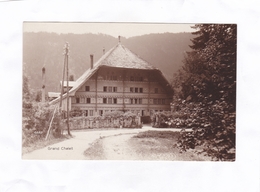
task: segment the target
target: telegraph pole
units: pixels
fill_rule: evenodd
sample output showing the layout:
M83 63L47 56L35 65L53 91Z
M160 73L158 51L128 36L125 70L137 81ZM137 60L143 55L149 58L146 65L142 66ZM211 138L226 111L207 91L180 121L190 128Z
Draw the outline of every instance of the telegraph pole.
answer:
M71 135L70 131L69 122L69 74L68 59L68 54L69 46L67 42L66 44L65 52L65 56L66 60L65 58L66 63L67 77L67 90L66 88L67 94L67 123L68 135Z
M65 50L64 56L65 55L64 57L63 70L62 82L61 87L60 102L60 104L59 109L60 107L60 112L62 112L62 105L63 95L64 91L63 93L64 89L64 80L65 74L66 60L66 44L64 48Z

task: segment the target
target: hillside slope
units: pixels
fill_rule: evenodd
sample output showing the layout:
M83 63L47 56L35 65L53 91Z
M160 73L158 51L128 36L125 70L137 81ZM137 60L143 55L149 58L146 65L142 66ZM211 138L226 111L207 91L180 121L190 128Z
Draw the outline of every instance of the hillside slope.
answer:
M89 54L94 54L94 62L98 60L103 54L103 47L107 51L113 47L118 43L118 39L108 35L100 34L61 34L41 32L42 33L24 33L23 40L23 61L24 67L29 77L29 83L31 88L38 91L41 87L41 70L44 65L46 69L46 91L59 91L59 82L62 78L63 61L64 57L62 53L66 41L70 43L69 63L70 75L74 75L75 80L83 74L85 70L89 68L90 64ZM173 74L182 66L183 55L185 51L189 51L190 40L193 36L189 33L179 33L177 34L169 33L163 34L152 34L129 38L121 38L122 44L151 64L159 68L169 80Z

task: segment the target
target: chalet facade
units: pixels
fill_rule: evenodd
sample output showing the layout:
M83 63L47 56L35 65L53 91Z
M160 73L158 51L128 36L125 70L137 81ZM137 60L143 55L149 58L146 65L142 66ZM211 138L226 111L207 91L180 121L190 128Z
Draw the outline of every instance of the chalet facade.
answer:
M170 104L173 92L168 82L163 75L161 71L140 58L125 47L119 42L116 46L106 53L93 65L93 55L91 55L91 67L78 79L72 83L69 92L69 110L78 109L83 110L86 116L90 116L101 115L106 112L116 110L136 112L143 116L149 116L156 111L170 110ZM62 109L67 110L67 95L64 93ZM60 96L49 103L54 104L59 104Z

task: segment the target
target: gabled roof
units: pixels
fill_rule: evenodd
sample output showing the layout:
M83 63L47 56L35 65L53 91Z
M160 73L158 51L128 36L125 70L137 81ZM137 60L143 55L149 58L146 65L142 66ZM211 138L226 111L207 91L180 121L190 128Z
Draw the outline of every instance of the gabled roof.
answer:
M100 65L104 66L115 67L123 68L136 69L156 69L155 67L151 65L147 62L142 59L128 49L123 46L123 45L119 43L118 45L113 48L99 60L96 64L96 65L100 66Z
M153 66L144 60L139 57L121 44L122 43L118 43L115 47L110 50L99 59L94 65L92 69L87 69L84 74L75 81L73 87L69 90L69 94L73 94L91 77L99 68L103 66L120 68L133 69L134 69L155 70L159 72L162 76L164 80L168 83L168 82L159 69ZM49 104L53 104L56 103L60 98L60 97L50 102L52 103ZM66 99L66 94L64 94L64 95Z

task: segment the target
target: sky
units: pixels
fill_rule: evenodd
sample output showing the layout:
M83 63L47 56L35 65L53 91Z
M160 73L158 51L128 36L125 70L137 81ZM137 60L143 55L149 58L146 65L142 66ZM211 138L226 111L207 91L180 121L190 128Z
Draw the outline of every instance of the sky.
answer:
M172 33L187 32L191 32L196 31L190 27L195 25L193 24L176 24L154 23L82 23L70 22L72 23L60 22L47 23L41 22L23 22L23 32L45 32L68 33L75 33L79 34L86 33L91 33L95 34L100 33L110 35L115 37L122 36L128 38L130 37L153 33L165 33L167 32Z

